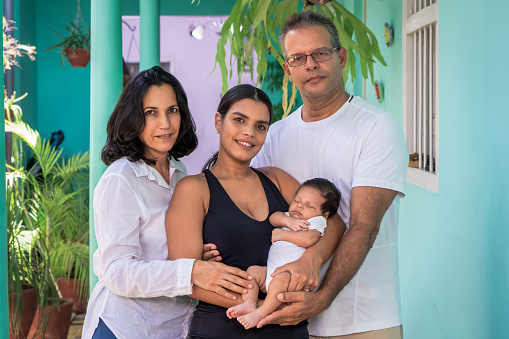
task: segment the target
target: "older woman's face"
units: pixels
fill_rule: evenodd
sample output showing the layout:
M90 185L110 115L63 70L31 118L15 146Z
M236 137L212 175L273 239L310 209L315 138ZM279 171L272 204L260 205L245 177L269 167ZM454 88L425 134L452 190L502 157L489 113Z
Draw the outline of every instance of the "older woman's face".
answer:
M143 98L142 102L145 119L145 126L139 137L145 146L145 157L152 159L165 159L177 140L180 127L181 117L175 91L171 85L164 84L161 86L151 86Z
M234 158L240 161L250 162L253 157L259 152L265 141L269 125L270 114L268 108L264 103L256 101L252 99L242 99L233 104L223 120L218 112L215 118L216 128L220 133L220 148Z

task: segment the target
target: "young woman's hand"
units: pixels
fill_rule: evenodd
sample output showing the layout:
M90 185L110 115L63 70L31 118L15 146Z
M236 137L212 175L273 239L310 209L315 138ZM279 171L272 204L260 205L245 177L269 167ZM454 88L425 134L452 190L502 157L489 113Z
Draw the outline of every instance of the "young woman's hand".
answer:
M252 277L246 272L237 268L228 266L217 262L196 260L193 266L191 277L191 283L203 289L214 292L229 299L237 300L238 296L237 294L243 294L247 293L249 289L253 287Z
M218 262L222 261L222 257L221 257L216 245L212 243L208 243L203 245L203 249L202 260L205 261L214 261Z

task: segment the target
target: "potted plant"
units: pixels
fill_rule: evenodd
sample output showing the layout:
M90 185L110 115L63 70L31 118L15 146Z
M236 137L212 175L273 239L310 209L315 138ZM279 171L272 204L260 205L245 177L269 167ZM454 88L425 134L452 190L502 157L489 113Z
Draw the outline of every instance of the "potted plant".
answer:
M83 31L77 23L71 22L63 28L69 33L66 35L61 35L58 31L54 30L60 37L61 39L60 43L51 46L46 49L46 51L52 49L59 48L59 52L62 56L62 67L65 67L64 55L66 56L72 67L86 67L90 59L90 30Z
M10 132L32 151L35 164L24 167L20 163L9 167L12 173L23 185L23 189L17 198L28 229L33 233L28 254L33 265L31 278L38 291L38 308L29 333L29 337L44 337L44 333L58 333L56 337L66 337L70 325L72 310L72 301L62 300L54 272L63 266L67 269L73 267L78 272L78 277L88 277L88 245L74 245L72 239L67 235L75 233L76 224L80 224L80 233L88 233L88 215L78 211L78 204L84 204L80 194L87 194L88 183L83 187L83 171L88 170L89 160L88 152L82 155L76 155L67 160L62 159L62 151L53 147L50 142L42 140L38 133L18 118L17 120L5 122L6 131ZM78 218L84 219L73 224L72 220ZM86 289L88 285L83 285L81 289ZM60 329L56 327L60 325L65 325ZM77 246L80 250L73 251ZM87 236L82 234L81 239Z
M37 302L37 292L32 282L32 274L34 270L34 266L29 254L30 253L31 233L26 229L24 216L21 211L19 198L24 195L24 183L13 172L6 172L6 194L5 199L7 215L7 254L8 258L7 265L9 316L9 338L25 338L28 334L35 313ZM15 29L13 21L8 21L3 16L3 61L4 71L11 69L14 65L19 67L18 58L27 55L33 62L36 52L35 47L21 44L9 32ZM16 103L24 98L27 94L17 98L15 92L9 98L4 91L4 102L5 120L20 120L22 114L21 109ZM17 139L6 133L13 146L7 153L11 162L19 164L24 150L18 147Z

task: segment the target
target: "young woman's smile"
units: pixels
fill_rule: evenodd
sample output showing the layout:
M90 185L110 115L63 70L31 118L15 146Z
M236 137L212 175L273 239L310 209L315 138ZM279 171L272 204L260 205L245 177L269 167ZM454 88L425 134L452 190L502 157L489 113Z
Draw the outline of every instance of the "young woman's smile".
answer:
M233 157L243 161L250 161L259 151L265 141L269 125L270 114L266 104L250 99L242 99L232 105L223 120L218 112L216 115L216 127L221 133L221 148Z

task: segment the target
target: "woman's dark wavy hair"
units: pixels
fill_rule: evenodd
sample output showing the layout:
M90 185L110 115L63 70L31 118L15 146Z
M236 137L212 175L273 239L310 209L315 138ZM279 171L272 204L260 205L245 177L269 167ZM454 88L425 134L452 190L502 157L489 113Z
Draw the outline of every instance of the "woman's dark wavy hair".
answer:
M260 102L266 105L269 111L269 126L272 122L273 116L273 108L270 99L265 92L258 88L249 84L242 84L233 87L226 92L222 98L217 108L217 112L220 113L221 119L224 119L227 113L234 104L239 101L243 99L251 99L257 102ZM207 161L201 170L203 171L212 167L216 163L218 156L218 152L216 152Z
M316 189L326 201L321 205L321 212L324 213L329 212L329 218L336 214L339 207L339 205L341 194L333 183L328 180L324 178L314 178L306 181L300 186L299 190L303 187L308 187Z
M196 127L188 106L187 96L181 84L175 77L157 65L147 70L141 72L132 79L125 87L107 123L107 141L101 152L101 159L108 166L116 160L126 156L132 163L141 160L149 164L155 164L155 159L145 158L145 146L139 137L145 127L145 118L142 101L149 88L155 86L170 85L175 91L181 117L179 133L173 148L167 153L175 159L178 159L189 154L197 147L198 141L195 131Z

